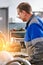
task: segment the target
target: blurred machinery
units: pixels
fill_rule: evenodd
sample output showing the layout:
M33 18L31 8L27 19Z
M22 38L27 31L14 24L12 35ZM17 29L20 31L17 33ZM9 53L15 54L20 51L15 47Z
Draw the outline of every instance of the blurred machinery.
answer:
M7 39L8 39L8 8L0 8L0 31L4 34Z

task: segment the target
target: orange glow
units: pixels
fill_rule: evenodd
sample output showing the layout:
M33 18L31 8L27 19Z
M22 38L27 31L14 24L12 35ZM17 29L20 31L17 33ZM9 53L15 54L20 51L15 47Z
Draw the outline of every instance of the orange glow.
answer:
M0 34L0 51L4 50L6 43L4 36L1 31Z
M11 45L11 42L6 41L6 40L3 34L0 32L0 51L5 50L11 52L17 52L21 51L21 47L20 43L16 41L14 43L13 41Z
M20 52L21 51L21 47L20 43L16 42L14 42L14 43L6 45L6 51L13 52Z

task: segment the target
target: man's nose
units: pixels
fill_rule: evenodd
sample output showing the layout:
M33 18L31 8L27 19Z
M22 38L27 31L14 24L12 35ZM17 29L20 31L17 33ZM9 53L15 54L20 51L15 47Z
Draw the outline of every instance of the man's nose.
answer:
M21 20L21 18L18 14L17 18L20 18Z

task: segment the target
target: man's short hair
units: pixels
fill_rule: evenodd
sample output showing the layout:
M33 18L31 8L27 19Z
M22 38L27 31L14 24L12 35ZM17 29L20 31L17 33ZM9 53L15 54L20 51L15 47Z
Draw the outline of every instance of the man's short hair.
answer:
M28 13L32 12L32 9L29 3L25 2L20 3L17 7L17 10L18 8L21 12L23 10L27 12Z

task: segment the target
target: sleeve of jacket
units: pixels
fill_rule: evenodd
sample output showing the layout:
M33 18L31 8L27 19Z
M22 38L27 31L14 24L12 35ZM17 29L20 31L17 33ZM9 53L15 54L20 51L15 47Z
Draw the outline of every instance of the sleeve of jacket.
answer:
M43 31L40 25L36 23L34 23L29 26L28 27L26 31L25 38L24 36L24 41L29 42L36 38L43 37Z

